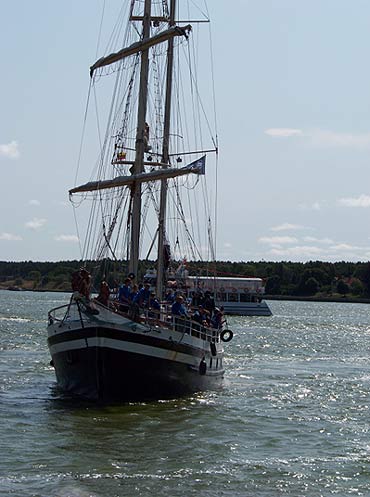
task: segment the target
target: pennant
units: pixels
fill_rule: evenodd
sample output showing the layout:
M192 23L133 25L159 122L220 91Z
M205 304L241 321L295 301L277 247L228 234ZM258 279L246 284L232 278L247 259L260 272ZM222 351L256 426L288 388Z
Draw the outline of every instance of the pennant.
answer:
M189 164L189 167L192 167L192 169L195 169L198 174L204 175L205 173L205 165L206 155L204 155L204 156Z

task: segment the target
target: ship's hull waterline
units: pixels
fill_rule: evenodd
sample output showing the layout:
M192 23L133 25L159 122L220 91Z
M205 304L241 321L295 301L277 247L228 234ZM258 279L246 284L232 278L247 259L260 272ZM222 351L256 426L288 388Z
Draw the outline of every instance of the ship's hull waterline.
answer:
M222 344L203 340L200 333L199 338L173 330L163 330L157 327L150 327L146 329L139 324L140 330L133 331L113 326L102 325L75 327L72 323L59 325L52 323L49 328L48 344L59 387L65 392L94 401L104 401L115 400L124 401L169 398L220 387L224 376Z

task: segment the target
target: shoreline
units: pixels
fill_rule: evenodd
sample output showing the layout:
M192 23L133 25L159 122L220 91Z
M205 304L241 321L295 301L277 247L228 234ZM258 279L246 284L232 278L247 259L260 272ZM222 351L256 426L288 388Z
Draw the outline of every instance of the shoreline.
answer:
M262 300L271 301L283 301L322 302L345 303L353 303L370 304L370 298L364 298L329 296L299 296L277 295L264 295ZM47 292L58 293L69 293L72 291L69 289L36 289L16 287L6 287L0 285L0 290L11 291L19 291L21 292L26 291L43 293Z
M280 301L296 301L319 302L323 302L346 303L355 303L370 304L370 298L364 298L344 297L346 296L340 297L332 297L328 296L326 297L322 296L318 297L312 296L298 296L276 295L264 295L263 300Z

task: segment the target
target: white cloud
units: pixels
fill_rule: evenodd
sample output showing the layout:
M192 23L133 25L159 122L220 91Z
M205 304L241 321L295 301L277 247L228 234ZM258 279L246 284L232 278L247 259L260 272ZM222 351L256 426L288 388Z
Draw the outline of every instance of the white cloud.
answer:
M282 223L281 225L275 226L271 228L270 229L270 230L275 232L291 230L297 230L304 229L304 226L295 224L287 223Z
M40 202L38 200L34 199L33 199L29 201L29 205L35 206L39 206L40 204Z
M287 137L302 136L303 132L299 129L285 128L269 128L264 131L267 135L275 137L281 137L285 138Z
M369 260L370 254L369 247L361 247L349 244L350 243L338 243L334 244L331 240L325 238L323 239L317 239L310 237L305 237L305 241L310 241L307 239L311 238L311 242L316 242L324 244L320 246L315 244L303 245L296 245L288 247L278 246L273 246L265 256L280 260L293 260L297 261L318 260L334 262L340 260L363 261Z
M322 248L314 246L293 246L295 247L283 248L274 248L269 252L273 255L281 257L289 258L293 257L304 258L320 257L324 253Z
M299 208L303 210L309 210L320 211L321 209L321 205L320 203L316 201L311 204L306 204L304 203L299 205Z
M22 237L18 235L13 234L5 232L4 232L0 234L0 240L13 241L18 241L22 240Z
M310 236L306 236L302 238L304 242L313 243L334 244L333 243L335 242L329 238L318 238Z
M272 237L263 237L259 238L258 242L274 245L279 245L293 243L297 243L297 239L293 237L285 236L274 236Z
M28 228L36 230L44 226L47 221L46 219L34 218L26 223L25 222L25 226Z
M7 158L14 159L18 158L20 156L19 147L17 141L14 141L14 140L7 144L0 144L0 156L2 156Z
M56 241L67 242L77 243L79 240L77 236L75 235L59 235L54 238Z
M340 243L332 246L330 248L337 251L353 251L364 250L363 248L345 243Z
M350 133L338 132L330 130L318 129L304 130L292 128L269 128L263 132L271 137L286 138L301 136L306 138L312 145L322 147L338 147L361 148L370 148L370 133Z
M365 208L370 207L370 196L363 194L356 198L343 198L339 199L339 204L340 204L347 207L360 207Z
M314 145L336 147L341 147L364 148L370 147L370 133L361 133L357 134L349 133L339 133L334 131L317 129L309 132L305 134L305 135L310 137Z

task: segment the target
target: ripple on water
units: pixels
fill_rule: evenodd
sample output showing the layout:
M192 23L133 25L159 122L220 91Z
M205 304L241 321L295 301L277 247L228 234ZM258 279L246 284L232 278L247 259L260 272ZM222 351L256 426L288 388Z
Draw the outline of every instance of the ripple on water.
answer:
M0 416L2 421L0 493L22 497L70 497L139 495L263 497L279 495L302 496L327 495L370 495L369 400L370 396L369 323L367 306L294 302L272 302L273 317L230 318L229 325L235 331L234 338L226 347L226 377L222 390L176 400L98 407L69 398L55 388L54 370L50 368L46 340L45 324L48 308L65 303L67 296L26 292L0 292Z

